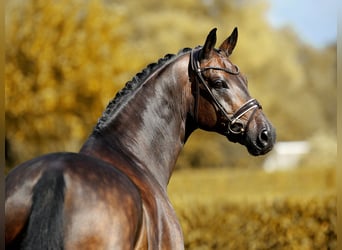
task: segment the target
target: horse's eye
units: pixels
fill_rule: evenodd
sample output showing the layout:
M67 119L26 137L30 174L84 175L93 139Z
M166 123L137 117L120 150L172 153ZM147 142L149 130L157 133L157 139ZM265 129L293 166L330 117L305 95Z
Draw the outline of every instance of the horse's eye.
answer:
M226 81L219 79L217 81L216 79L213 83L213 87L218 89L221 88L228 88L228 85Z

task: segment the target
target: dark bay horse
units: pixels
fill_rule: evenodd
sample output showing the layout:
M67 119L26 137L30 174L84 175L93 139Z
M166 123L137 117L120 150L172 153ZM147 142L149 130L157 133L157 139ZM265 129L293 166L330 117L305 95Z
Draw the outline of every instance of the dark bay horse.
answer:
M180 226L167 195L167 185L181 149L191 133L198 128L219 133L225 136L231 141L245 145L251 155L261 155L271 150L275 141L275 130L265 116L258 101L252 98L248 92L246 79L236 66L229 59L236 45L238 33L236 27L230 36L216 49L216 29L212 30L208 35L204 45L191 49L184 49L176 55L167 55L156 63L148 66L130 81L126 85L109 104L98 123L79 153L53 153L33 159L18 166L6 176L5 205L5 229L6 249L166 249L183 249L183 238Z

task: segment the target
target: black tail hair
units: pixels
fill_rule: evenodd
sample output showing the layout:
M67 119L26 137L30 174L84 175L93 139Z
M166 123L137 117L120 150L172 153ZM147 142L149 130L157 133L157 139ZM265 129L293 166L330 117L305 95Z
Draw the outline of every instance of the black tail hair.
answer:
M64 197L65 183L62 170L53 169L55 170L47 170L41 177L33 189L32 205L30 217L28 223L26 234L21 245L21 249L30 250L62 250L64 247L63 236L63 215Z

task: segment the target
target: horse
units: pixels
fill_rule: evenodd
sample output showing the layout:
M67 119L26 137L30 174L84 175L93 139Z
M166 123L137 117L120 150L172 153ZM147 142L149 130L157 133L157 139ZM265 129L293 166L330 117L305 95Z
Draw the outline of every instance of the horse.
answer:
M231 141L245 146L250 154L256 156L268 153L275 143L276 134L275 129L264 114L261 104L249 95L246 77L242 74L237 66L231 62L230 57L237 43L238 33L237 27L216 50L216 27L207 36L204 45L180 50L177 54L168 54L157 62L149 65L124 86L110 102L78 153L68 152L51 153L25 162L13 169L6 177L5 202L5 239L6 249L161 249L184 249L183 232L167 194L167 186L180 152L191 133L197 129L217 132Z

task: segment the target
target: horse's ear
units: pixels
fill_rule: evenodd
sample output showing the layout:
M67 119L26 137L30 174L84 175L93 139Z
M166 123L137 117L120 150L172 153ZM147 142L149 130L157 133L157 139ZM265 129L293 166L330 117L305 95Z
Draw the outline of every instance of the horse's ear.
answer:
M214 48L215 46L217 37L216 36L216 32L217 28L215 28L211 30L207 37L201 53L201 59L208 59L210 58L210 54Z
M231 55L236 45L238 36L238 30L236 26L233 31L229 37L223 42L219 48L220 50L224 51L227 55L227 56Z

